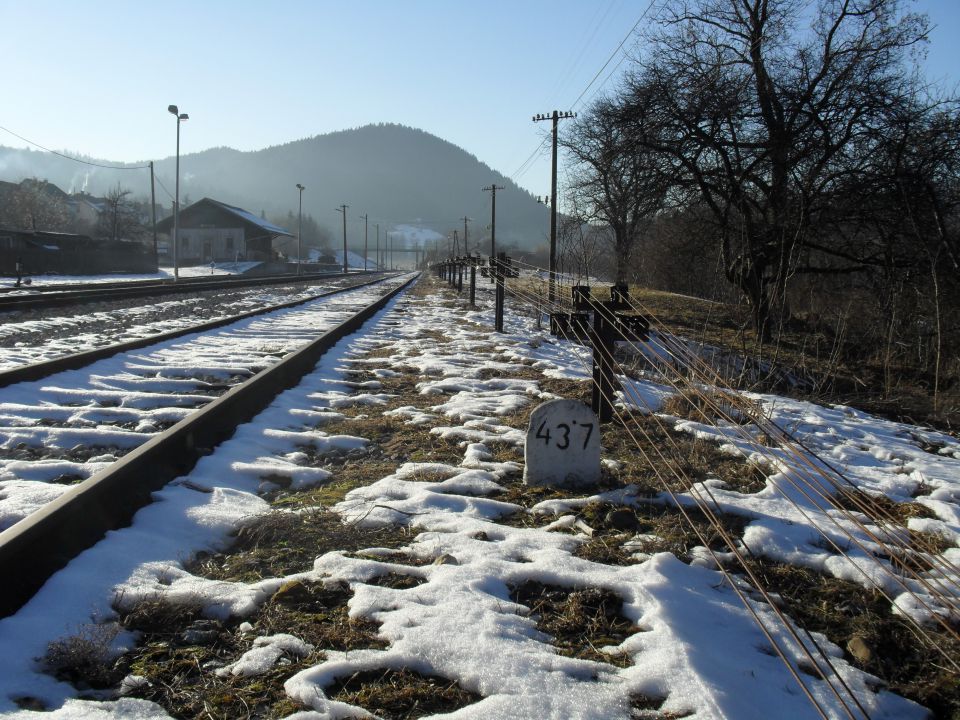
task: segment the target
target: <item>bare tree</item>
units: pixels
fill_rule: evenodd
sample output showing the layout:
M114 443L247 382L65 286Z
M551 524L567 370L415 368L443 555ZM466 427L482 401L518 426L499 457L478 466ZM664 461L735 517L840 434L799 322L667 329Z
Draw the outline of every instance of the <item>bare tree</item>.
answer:
M661 154L641 151L629 143L622 118L624 110L618 102L603 99L596 102L563 138L562 145L572 160L568 188L571 201L579 208L582 221L606 225L612 232L616 283L628 282L635 247L650 219L662 208L668 187L664 167L660 164Z
M26 231L64 231L68 229L70 216L63 191L47 181L34 178L25 180L8 196L7 201L0 208L0 225Z
M131 191L123 189L118 182L116 187L109 190L105 196L105 207L99 218L95 232L102 237L108 237L113 240L124 239L138 239L145 231L137 206L130 200Z
M561 273L574 276L579 281L588 279L596 274L611 246L611 234L607 228L586 223L578 216L565 214L559 219L558 234L558 265Z
M631 123L636 152L653 151L670 155L682 171L683 185L697 191L710 213L726 276L744 293L751 305L757 330L768 331L771 319L787 315L787 283L793 273L855 273L862 265L859 255L835 246L813 231L821 214L829 208L836 184L870 159L890 105L898 103L911 84L906 62L908 52L926 39L927 23L923 16L900 14L899 0L819 0L807 28L806 5L788 0L671 0L661 13L657 28L646 40L649 60L640 61L632 76L625 103L624 123Z

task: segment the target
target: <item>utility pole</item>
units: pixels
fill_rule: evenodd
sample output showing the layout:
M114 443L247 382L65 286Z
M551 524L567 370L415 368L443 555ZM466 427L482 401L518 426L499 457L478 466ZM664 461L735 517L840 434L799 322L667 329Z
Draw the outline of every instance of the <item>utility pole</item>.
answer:
M365 230L364 253L364 272L368 271L367 270L367 265L368 243L368 214L366 213L362 216L365 223Z
M452 257L459 257L459 244L458 231L454 229L453 234L453 248Z
M464 255L469 256L468 239L468 233L467 224L471 219L466 216L463 217L464 227Z
M347 238L346 231L346 225L347 215L346 211L349 206L344 204L339 208L334 209L338 212L342 213L343 219L343 273L348 274Z
M159 270L158 243L156 224L156 213L155 190L154 167L153 161L150 161L151 191L151 212L153 239L154 259L157 266L157 270Z
M548 300L552 304L556 295L556 243L557 221L557 157L558 135L558 123L560 119L568 119L577 117L575 113L569 111L561 112L554 110L551 115L539 114L532 117L534 122L552 120L552 161L551 184L551 212L550 235L549 283Z
M494 282L494 275L493 271L496 261L495 228L496 214L496 193L498 189L503 190L504 186L497 186L494 182L490 186L482 188L483 191L490 191L492 203L491 210L491 252L490 256L491 268L491 282Z
M302 272L302 194L305 188L302 184L297 183L296 186L299 192L298 217L298 257L296 274L299 276Z
M375 225L376 227L377 238L376 243L376 260L375 264L378 272L381 270L380 259L380 233L379 222Z

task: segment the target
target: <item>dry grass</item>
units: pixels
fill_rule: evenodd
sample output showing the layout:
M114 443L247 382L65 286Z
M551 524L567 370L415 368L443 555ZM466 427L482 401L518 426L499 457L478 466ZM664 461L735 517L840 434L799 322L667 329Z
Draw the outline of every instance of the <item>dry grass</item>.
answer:
M856 666L878 677L893 691L930 708L937 718L960 720L960 676L949 670L944 656L921 641L916 629L901 616L893 614L890 601L878 591L865 588L861 585L821 575L809 569L763 561L752 565L768 590L779 595L788 614L805 629L823 633L833 642L846 650L846 658ZM940 628L926 630L933 641L954 659L960 657L960 642Z
M254 634L246 635L238 630L239 619L224 623L197 619L196 610L153 602L141 605L122 616L123 626L142 633L141 645L123 660L123 670L146 678L149 684L139 687L134 695L159 703L181 718L222 718L226 720L239 717L277 718L303 708L289 699L283 689L283 682L295 673L321 661L323 650L349 651L387 646L378 636L378 626L371 621L349 618L347 604L352 594L345 582L327 585L294 581L285 585L248 620L254 627ZM217 675L215 670L236 659L251 646L253 637L276 634L289 633L313 645L317 650L306 657L286 657L266 674L247 677Z
M99 681L80 656L93 655L80 640L70 639L50 654L50 669L82 687L112 684L119 673L135 672L151 680L137 695L155 700L178 718L284 717L301 708L283 694L283 680L322 659L322 651L385 647L376 623L348 618L349 586L290 582L249 619L258 635L289 632L317 647L309 658L290 658L263 676L218 678L212 670L237 659L252 640L238 631L239 619L220 623L201 619L199 607L145 603L122 616L123 626L143 633L143 645L117 665L101 660ZM198 556L189 569L207 577L244 582L285 575L308 569L316 556L331 550L414 567L431 561L402 552L387 555L364 552L371 547L402 548L413 536L401 527L370 530L342 524L336 514L318 508L339 502L351 490L392 474L402 462L437 462L458 466L463 459L463 449L399 418L382 417L382 411L410 404L422 408L443 400L420 395L415 385L423 379L412 358L401 366L386 362L398 352L387 345L365 354L402 375L381 380L384 391L395 395L386 406L359 406L343 410L347 418L322 425L325 432L358 435L371 440L368 452L311 458L313 463L333 471L332 482L304 491L281 490L270 497L276 508L302 508L300 513L274 512L242 528L228 553ZM578 557L614 566L635 563L634 552L669 552L688 561L691 549L704 543L720 552L728 549L720 531L699 511L688 510L693 526L670 504L653 500L664 488L684 493L690 482L718 478L730 489L749 494L766 486L762 469L720 451L718 445L670 429L654 416L628 415L630 433L616 423L603 426L603 455L622 462L620 469L605 469L597 486L574 491L578 497L633 484L651 499L632 508L593 502L575 514L594 531L574 552ZM821 631L844 648L855 638L870 654L851 660L890 684L890 688L932 708L940 717L960 719L958 680L942 669L943 660L920 645L909 626L891 613L889 601L856 586L795 568L765 562L757 566L768 588L780 594L790 615L807 629ZM528 581L511 589L513 598L528 607L561 655L626 667L630 657L600 652L600 647L619 644L638 629L622 616L621 598L599 588L559 588ZM446 679L390 670L377 670L339 679L326 694L385 718L413 718L456 711L481 699ZM734 345L748 336L723 321L723 308L692 299L653 293L642 298L676 314L678 327ZM570 489L528 486L511 477L496 498L528 508L543 500L570 498ZM546 378L529 365L511 376L535 380L545 392L590 403L590 383ZM709 398L676 399L666 412L708 423L717 417L713 404L734 405L722 392ZM384 573L368 583L406 591L423 582L416 570ZM632 718L677 718L659 711L663 700L637 696L631 699ZM898 503L873 498L900 523L929 512L919 503ZM510 526L540 527L556 518L519 512L499 521ZM747 518L721 514L720 526L731 539L741 539ZM490 442L495 461L522 461L522 450L508 444ZM433 302L442 283L425 276L412 295ZM535 402L497 422L525 430ZM423 332L417 338L425 351L432 345L453 345L440 329ZM466 301L441 288L439 304L463 307ZM351 374L356 379L372 379L371 365L358 364ZM915 548L944 541L914 532ZM934 634L957 657L960 653L955 640ZM190 644L188 632L199 628L205 641ZM638 535L648 536L626 550L623 543ZM718 323L703 330L705 312ZM860 496L841 499L853 508Z
M842 487L833 497L834 504L844 509L861 512L872 518L880 518L887 522L892 522L905 527L911 518L936 518L935 514L923 504L914 502L897 502L884 495L867 493L853 486Z
M623 508L603 503L593 503L581 509L577 516L593 529L595 538L625 533L624 526L628 526L631 533L652 536L632 543L632 552L650 553L669 552L682 560L688 560L690 549L705 545L711 549L724 552L730 550L725 535L735 542L741 539L749 519L738 515L719 513L714 513L716 524L700 510L689 508L685 510L686 516L670 504L644 503L632 508ZM632 513L633 518L624 518L625 514ZM615 518L610 514L614 511L618 511Z
M513 601L528 607L537 624L539 630L551 636L553 644L561 655L628 668L633 662L626 653L602 653L602 647L619 645L630 635L639 630L631 622L622 616L622 600L611 591L597 588L566 588L542 584L535 581L527 581L510 589L510 596Z
M682 392L672 395L664 401L661 412L665 414L711 425L720 422L733 422L739 424L749 424L753 418L762 416L762 409L758 404L731 391L717 390L706 390L687 386L681 388Z
M383 720L404 720L451 712L465 707L479 701L481 697L462 688L454 682L440 677L423 675L409 670L398 671L388 669L356 673L348 678L338 680L324 691L335 700L364 708Z
M620 459L627 459L618 474L623 482L636 484L644 491L655 493L667 488L674 492L686 492L691 482L698 482L711 478L720 479L728 489L744 493L757 492L765 487L766 477L761 468L737 456L722 452L718 444L669 429L660 418L650 415L622 413L618 422L603 426L602 445L605 456Z
M330 551L353 551L374 546L387 547L401 547L413 538L405 528L363 528L342 522L340 516L334 512L316 508L302 512L275 511L261 516L240 530L232 547L225 553L199 555L188 567L191 572L209 578L242 582L254 582L267 577L280 577L308 570L316 557Z
M45 669L59 679L71 683L81 690L107 688L119 682L124 674L122 666L116 662L117 657L111 646L120 629L115 623L89 624L81 627L76 634L53 641L48 645L44 661Z

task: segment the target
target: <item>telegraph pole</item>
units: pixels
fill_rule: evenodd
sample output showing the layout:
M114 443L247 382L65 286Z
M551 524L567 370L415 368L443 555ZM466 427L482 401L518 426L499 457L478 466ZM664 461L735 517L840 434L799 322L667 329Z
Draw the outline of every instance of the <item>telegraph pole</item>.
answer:
M549 283L548 300L551 304L554 300L556 293L556 242L557 220L557 157L558 135L558 123L560 119L568 119L577 117L575 113L569 111L561 112L554 110L551 115L543 114L538 114L532 117L534 122L552 120L552 161L551 184L551 212L550 235Z
M365 230L364 253L364 272L368 271L367 270L367 264L368 242L368 214L366 213L362 216L365 223Z
M156 223L155 179L154 174L154 165L153 161L150 161L151 191L151 212L153 239L154 259L157 266L157 270L159 271L159 266L158 245Z
M468 239L468 233L467 224L471 219L466 216L463 217L464 227L464 255L469 256Z
M302 194L305 188L302 184L298 183L296 185L299 191L298 220L298 257L296 274L301 276L302 268Z
M346 211L349 206L344 204L339 208L334 209L338 212L342 213L343 219L343 273L347 275L348 271L347 240L346 229L347 214Z
M490 191L491 193L492 204L491 217L491 256L495 261L496 256L495 233L496 207L496 191L504 189L504 186L498 186L494 183L487 187L482 188L483 191Z
M376 261L375 263L377 271L379 272L381 268L380 263L380 232L379 223L375 224L376 230Z

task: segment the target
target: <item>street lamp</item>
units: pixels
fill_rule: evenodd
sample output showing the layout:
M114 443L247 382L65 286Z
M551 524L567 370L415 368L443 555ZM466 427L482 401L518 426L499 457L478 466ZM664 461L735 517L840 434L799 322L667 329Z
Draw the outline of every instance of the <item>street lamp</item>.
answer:
M302 193L305 188L302 184L298 183L296 185L299 191L298 229L298 254L297 275L301 275L302 253Z
M174 220L173 245L174 275L175 281L179 279L179 178L179 156L180 134L180 125L181 121L189 119L189 115L185 113L179 113L177 105L168 105L168 111L176 117L177 121L176 144L176 168Z

